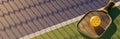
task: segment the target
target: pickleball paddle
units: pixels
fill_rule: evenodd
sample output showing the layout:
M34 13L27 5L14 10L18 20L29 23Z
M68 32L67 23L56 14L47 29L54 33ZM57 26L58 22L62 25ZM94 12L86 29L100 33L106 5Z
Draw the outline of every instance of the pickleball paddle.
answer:
M110 25L112 21L112 20L109 14L108 13L108 12L115 4L113 0L110 0L108 4L106 4L108 5L103 8L105 9L100 10L96 10L90 11L86 14L84 15L82 19L78 22L77 27L79 32L84 34L85 35L93 38L97 38L103 35L106 30L107 30Z

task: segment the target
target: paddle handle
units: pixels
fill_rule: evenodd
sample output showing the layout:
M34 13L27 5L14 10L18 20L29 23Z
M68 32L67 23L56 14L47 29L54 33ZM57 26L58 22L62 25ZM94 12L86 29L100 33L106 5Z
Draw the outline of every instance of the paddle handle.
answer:
M112 0L110 0L110 1L104 9L104 10L109 11L115 4L116 3Z

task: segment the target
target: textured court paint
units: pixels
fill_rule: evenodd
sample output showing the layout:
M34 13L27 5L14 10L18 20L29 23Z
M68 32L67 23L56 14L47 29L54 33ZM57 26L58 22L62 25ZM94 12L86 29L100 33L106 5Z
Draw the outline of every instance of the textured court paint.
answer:
M119 22L120 18L120 6L116 8L119 10L115 11L116 9L113 9L113 11L111 9L110 13L114 13L115 12L115 13L119 13L117 17L114 19L113 20L113 21L115 24L117 28L117 29L114 34L113 34L111 39L119 39L120 37L119 31L120 33L119 29L120 31L120 20ZM70 35L69 37L76 38L74 35L76 35L77 35L77 38L81 39L87 39L85 37L80 34L77 30L76 26L73 25L78 23L76 22L73 23L69 24L72 29L74 30L75 34L73 35ZM109 36L105 35L99 39L107 39L107 37L111 38ZM35 37L31 39L41 38L41 36L46 34L42 34L42 35L40 35L36 37ZM65 27L57 29L59 30L60 29L66 28L65 29L65 30L69 28L67 24ZM62 39L63 38L68 38L67 35L65 34L63 35L66 35L66 37L59 36L61 37L58 37ZM108 29L108 31L114 31L112 29ZM56 32L54 31L57 31L57 30L53 30L53 32L58 33ZM64 32L65 33L63 29L61 32ZM72 34L74 33L70 33L68 34ZM55 35L51 35L49 36L53 36ZM115 25L110 25L113 26ZM69 32L72 30L68 31ZM61 34L56 34L59 35ZM55 39L57 38L52 38ZM48 31L47 33L49 33ZM104 38L104 36L105 36L105 37Z
M38 36L40 34L40 32L42 32L42 34L46 32L44 30L47 30L47 33L48 31L52 31L49 28L53 28L54 26L51 27L48 27L47 29L44 29L39 32L36 33L35 35L33 35L35 33L22 37L21 39L23 38L27 38L27 36L30 36L29 38L34 37L34 36ZM65 22L65 23L69 23L69 22ZM65 25L65 24L63 23ZM53 30L55 30L53 29ZM59 27L58 27L59 28ZM42 31L43 31L43 32ZM37 34L38 33L38 34Z
M78 4L78 2L76 3L75 4L73 0L69 1L64 1L62 0L64 2L60 2L58 1L62 1L61 0L57 1L59 0L35 0L37 1L33 0L1 0L0 4L1 12L0 10L1 15L0 16L0 20L2 25L0 26L4 27L0 30L0 34L3 34L1 35L0 35L2 38L3 39L17 39L21 37L27 37L23 39L31 39L28 37L34 37L36 35L40 35L38 34L32 34L30 33L35 33L37 31L43 32L41 34L45 33L44 29L45 30L48 31L46 32L53 30L54 30L55 26L51 26L62 22L66 23L67 22L63 22L65 21L78 16L84 14L83 12L89 11L91 9L96 9L101 7L105 5L108 1L105 1L103 0L104 2L88 0L81 0L85 2L78 1L80 2ZM60 22L54 21L54 19L52 19L53 20L48 19L51 18L55 17L54 15L55 14L56 16L55 20L56 19L58 19L57 17L59 16L57 15L62 15L60 16L59 17L60 17L59 20L58 21ZM52 4L53 7L57 9L56 10L55 12L54 9L48 9L51 8L49 4ZM92 5L97 7L88 6L91 4L87 5L89 3L94 4ZM53 37L53 36L51 37L47 36L52 39ZM69 14L70 10L72 14ZM78 8L78 7L83 7L79 9ZM63 20L61 19L65 18L65 20ZM52 20L55 22L53 24ZM73 34L68 33L68 34L73 35ZM72 30L70 29L65 29L68 30ZM68 14L69 17L66 16ZM65 17L61 18L63 16ZM68 25L69 23L69 22L67 23ZM50 34L54 35L52 34L51 32ZM60 3L55 3L58 2ZM66 13L63 12L65 11ZM74 16L71 15L73 14ZM39 21L40 23L37 22ZM26 35L31 35L29 36ZM79 15L78 13L79 11ZM42 26L41 24L42 22ZM56 36L58 35L56 35L54 34ZM64 4L61 4L62 3ZM102 4L103 3L105 4ZM100 4L102 5L99 5ZM90 9L87 9L88 8ZM43 26L45 27L42 27Z

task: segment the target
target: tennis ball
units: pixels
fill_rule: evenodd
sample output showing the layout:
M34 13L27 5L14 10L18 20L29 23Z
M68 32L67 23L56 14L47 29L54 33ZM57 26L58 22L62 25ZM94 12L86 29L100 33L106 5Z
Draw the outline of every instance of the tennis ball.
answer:
M97 27L101 24L101 20L99 16L93 16L90 18L90 22L91 26L96 27Z

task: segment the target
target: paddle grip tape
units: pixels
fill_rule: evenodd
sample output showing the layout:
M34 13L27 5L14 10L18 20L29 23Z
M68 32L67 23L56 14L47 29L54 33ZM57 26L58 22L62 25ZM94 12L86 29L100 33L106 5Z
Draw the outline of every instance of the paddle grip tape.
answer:
M116 4L113 2L112 2L108 3L108 4L104 9L108 11Z

